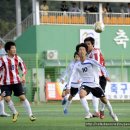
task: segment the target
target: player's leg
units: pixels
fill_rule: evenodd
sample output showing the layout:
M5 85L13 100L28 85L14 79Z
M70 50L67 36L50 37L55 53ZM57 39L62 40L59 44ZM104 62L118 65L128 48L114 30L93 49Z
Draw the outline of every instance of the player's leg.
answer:
M99 117L100 115L98 108L99 104L99 98L98 98L94 96L92 96L92 102L94 110L93 117Z
M63 90L62 95L63 100L62 101L62 105L65 105L70 93L69 90L67 90L66 86L67 88L67 84Z
M115 113L114 115L113 109L110 103L106 97L104 96L105 97L101 97L100 100L105 104L106 104L108 110L110 115L113 119L114 121L118 121L118 117L117 117Z
M26 97L25 97L23 88L21 83L16 84L12 85L13 90L14 94L14 96L20 97L19 98L23 105L27 113L28 114L31 121L35 121L36 119L37 118L33 116L30 104Z
M5 85L1 86L1 94L3 98L4 96L4 98L7 103L10 110L13 114L13 118L12 121L15 122L17 121L18 113L16 109L12 100L11 99L12 91L12 87L9 85Z
M78 93L78 88L75 88L71 87L70 92L70 94L64 107L64 114L67 114L68 113L68 109L69 107L72 102L72 98Z
M82 105L85 110L86 114L85 119L88 119L92 117L92 115L89 110L88 103L85 97L85 96L89 94L89 90L85 87L87 86L81 86L80 93L79 91L80 101Z
M7 114L5 111L4 104L4 100L0 94L0 116L3 117L9 117L10 115L11 114Z
M105 104L106 104L107 107L110 115L114 120L114 121L118 121L118 119L116 115L117 114L114 114L112 107L110 103L105 96L104 92L102 88L97 87L93 89L91 90L93 91L91 91L93 95L99 98L100 98L101 101Z
M101 87L104 91L105 93L105 89L107 82L106 78L104 76L100 76L99 79L99 83ZM100 118L103 119L105 118L104 112L105 106L105 104L100 101Z
M26 95L20 95L19 97L27 113L28 114L31 121L35 121L36 119L37 118L33 115L32 110L30 104L28 100L25 96Z

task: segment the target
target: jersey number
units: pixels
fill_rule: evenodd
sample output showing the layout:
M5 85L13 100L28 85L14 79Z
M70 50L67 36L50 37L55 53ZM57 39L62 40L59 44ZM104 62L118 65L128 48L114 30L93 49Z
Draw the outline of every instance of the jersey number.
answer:
M85 68L82 68L83 74L85 71L86 73L88 69L87 68L87 67L83 67Z

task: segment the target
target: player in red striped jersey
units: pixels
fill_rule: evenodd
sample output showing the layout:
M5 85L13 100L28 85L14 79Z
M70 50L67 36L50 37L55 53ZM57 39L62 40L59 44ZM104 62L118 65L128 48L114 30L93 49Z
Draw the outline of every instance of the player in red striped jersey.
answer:
M22 86L22 82L24 84L26 79L25 78L27 72L26 67L23 61L16 53L16 47L15 43L10 41L5 44L5 50L7 53L8 54L0 58L0 67L2 75L1 82L1 93L3 97L4 97L6 102L7 102L10 109L13 114L13 118L12 121L15 122L17 121L18 113L16 109L15 108L14 104L11 99L12 92L14 92L14 96L15 96L19 97L20 101L22 101L24 107L28 114L31 121L33 121L37 119L33 116L31 108L29 102L26 97L25 98L24 91ZM22 71L22 76L20 79L19 73L19 69L18 71L19 66Z
M88 52L88 58L91 58L97 60L98 62L99 63L103 66L105 66L105 61L100 49L96 48L94 48L95 41L94 38L90 37L87 37L84 41L84 42L87 46ZM105 118L104 117L104 110L105 106L101 101L101 107L100 112L99 114L98 109L99 99L93 96L92 102L93 100L93 105L95 112L94 116L100 116L101 119ZM101 71L99 71L99 75L100 75L99 79L99 83L102 88L104 91L105 92L106 83L107 83L106 79Z
M1 93L1 88L0 90L0 117L9 117L10 115L11 114L7 114L5 111L4 106L4 100L2 100ZM2 41L0 41L0 57L4 56L6 54L5 50L3 46L4 44L3 45ZM1 72L0 74L0 81L1 79Z

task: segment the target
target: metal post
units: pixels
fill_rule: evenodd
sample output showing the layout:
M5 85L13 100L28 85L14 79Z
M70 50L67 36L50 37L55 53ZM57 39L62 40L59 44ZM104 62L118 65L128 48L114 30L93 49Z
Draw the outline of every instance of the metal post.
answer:
M102 3L99 3L99 21L102 22L103 22L102 13Z
M39 1L37 0L32 0L32 4L33 16L33 25L39 25L40 23L40 19L39 14L40 16L39 11Z
M22 31L21 24L21 5L20 0L15 0L16 8L16 35L17 37L21 35Z

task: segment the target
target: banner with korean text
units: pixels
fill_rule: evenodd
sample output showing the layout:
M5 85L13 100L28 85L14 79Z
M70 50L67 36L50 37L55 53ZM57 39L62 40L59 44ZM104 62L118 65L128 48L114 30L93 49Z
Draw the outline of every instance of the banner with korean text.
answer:
M106 87L105 94L106 95L108 99L113 100L130 100L130 83L128 82L109 82ZM49 82L51 83L47 83L46 86L46 100L61 100L62 98L62 93L64 86L64 85L58 82ZM90 93L87 97L86 95L86 99L91 100L92 98L92 94ZM79 100L79 94L78 94L72 99L75 100Z

